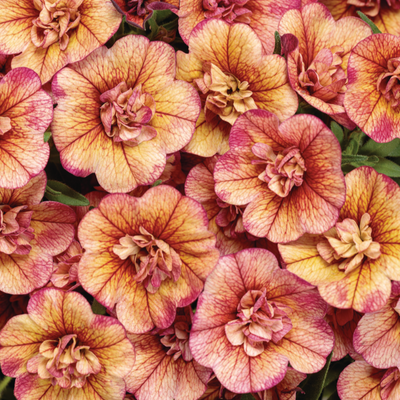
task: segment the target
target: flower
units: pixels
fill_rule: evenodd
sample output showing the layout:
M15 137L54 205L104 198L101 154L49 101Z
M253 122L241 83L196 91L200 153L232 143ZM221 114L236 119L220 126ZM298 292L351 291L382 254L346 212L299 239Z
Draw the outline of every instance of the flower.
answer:
M69 66L58 73L53 81L52 89L58 103L52 125L53 138L60 155L63 167L76 176L86 176L94 172L101 186L109 192L128 192L140 185L153 184L162 173L166 164L166 155L178 151L189 142L193 134L200 109L200 100L195 90L185 82L175 80L175 53L172 47L162 42L150 42L146 37L130 35L117 41L111 49L100 47L84 60Z
M215 247L215 236L207 230L208 221L204 209L195 201L182 195L172 187L161 185L148 190L141 198L118 194L106 196L97 208L89 212L80 223L78 235L82 247L86 250L79 264L78 274L81 285L102 304L109 309L116 307L116 315L130 333L145 333L156 327L162 329L168 328L174 320L177 307L185 307L196 299L203 288L204 281L217 262L219 254Z
M354 129L355 125L347 117L343 104L347 80L346 74L348 59L351 51L359 41L372 34L371 28L364 22L357 18L348 17L336 22L326 7L320 4L315 3L304 6L299 10L293 9L284 14L279 24L279 32L282 36L283 50L287 56L289 80L292 87L307 103L330 116L341 124L350 129Z
M376 142L389 142L400 135L400 37L387 34L371 35L362 41L354 48L349 60L348 73L349 81L344 103L348 116L369 136Z
M254 236L265 237L270 241L280 243L295 240L306 232L313 233L321 233L333 226L339 215L339 211L345 200L345 186L340 164L341 154L339 143L331 131L316 117L309 115L297 115L287 120L280 125L277 116L262 110L252 110L240 117L232 128L230 139L231 150L219 159L214 170L215 190L220 199L230 204L238 206L248 204L243 215L243 223L246 230Z
M0 5L2 12L0 16L0 53L7 54L21 54L13 58L11 67L27 67L35 71L39 76L43 84L49 81L54 75L58 71L66 65L83 59L94 50L105 43L117 30L121 21L121 16L115 9L110 0L27 0L21 1L1 0Z
M28 314L20 315L11 319L0 333L0 360L3 373L16 378L15 395L20 400L40 400L45 396L50 399L62 398L67 400L90 399L96 400L123 399L125 394L125 385L124 378L133 365L135 356L133 347L127 338L125 330L116 319L93 314L90 305L80 293L45 288L33 295L28 304Z
M398 239L400 230L400 218L398 205L400 200L400 188L396 183L386 176L369 167L360 167L346 175L346 202L341 210L339 219L335 227L319 236L304 236L296 242L278 246L282 257L290 271L318 287L321 296L332 306L343 309L351 308L363 314L381 309L389 299L392 281L400 280L400 244Z
M259 392L273 387L283 380L287 371L288 363L296 370L303 373L314 373L322 368L333 346L333 332L324 320L326 305L313 287L286 270L281 270L275 257L268 250L252 248L243 250L235 254L221 257L217 265L206 281L204 292L200 295L189 340L189 346L195 360L207 367L212 368L217 378L228 390L239 393Z
M263 53L262 43L255 33L249 26L242 24L230 24L222 20L213 19L199 23L191 34L189 44L189 54L177 51L177 78L191 83L199 90L202 99L203 109L198 120L193 138L184 150L204 157L210 157L218 153L223 154L229 149L228 144L229 133L231 126L241 114L248 110L260 108L273 112L282 120L294 115L298 106L297 96L288 83L286 64L285 60L279 55L267 55Z
M162 400L166 399L183 400L197 400L205 392L212 370L202 366L194 360L189 348L189 333L191 328L193 313L190 306L183 309L178 309L175 321L168 329L155 329L149 333L138 335L128 333L128 337L135 346L136 354L136 361L133 368L126 378L127 391L133 393L138 400Z
M1 160L0 169L0 187L14 189L26 185L30 179L41 172L45 168L50 154L49 145L43 141L43 135L53 118L53 108L51 99L41 88L40 80L36 73L26 68L18 68L7 73L0 81L0 156Z
M262 43L264 49L267 54L272 54L275 42L273 33L277 30L279 21L283 14L288 10L294 8L299 8L301 4L300 0L282 0L278 3L268 0L181 0L178 13L179 17L179 31L183 40L188 44L190 35L196 25L205 20L214 19L221 19L231 24L236 23L242 23L247 24L255 31Z
M11 294L27 294L45 285L50 279L53 269L53 257L65 251L72 242L74 235L75 214L70 207L56 202L40 202L44 194L46 183L46 176L44 172L33 178L23 187L15 190L0 188L0 263L3 267L0 272L0 291Z

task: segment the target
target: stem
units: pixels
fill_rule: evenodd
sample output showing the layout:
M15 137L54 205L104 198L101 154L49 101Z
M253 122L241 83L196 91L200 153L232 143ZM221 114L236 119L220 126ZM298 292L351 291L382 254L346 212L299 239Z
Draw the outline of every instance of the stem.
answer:
M1 382L0 383L0 399L2 398L2 394L10 382L13 378L11 377L5 376Z

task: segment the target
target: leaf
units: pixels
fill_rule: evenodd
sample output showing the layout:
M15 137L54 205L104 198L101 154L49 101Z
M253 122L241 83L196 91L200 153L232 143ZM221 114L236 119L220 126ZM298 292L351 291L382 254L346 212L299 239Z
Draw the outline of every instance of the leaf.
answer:
M359 163L364 162L368 160L368 156L362 155L351 155L343 154L342 157L342 165L350 164L355 163Z
M381 157L379 157L379 162L375 165L373 166L375 170L379 173L382 173L390 177L394 177L396 178L400 177L400 166L395 163L394 162Z
M51 131L46 131L44 134L44 142L47 143L50 139L52 135Z
M394 139L393 141L386 143L377 143L370 138L366 143L360 150L360 154L371 155L371 154L376 155L381 157L385 157L395 154L391 157L395 157L397 153L400 155L400 139Z
M368 166L374 167L379 161L379 157L378 157L374 155L372 156L368 156L368 159L364 161L360 162L352 162L351 165L355 167Z
M92 305L92 310L94 314L102 315L106 315L106 308L95 299L94 298Z
M372 31L374 34L378 34L382 33L376 25L364 14L360 11L357 11L357 13L361 19L369 25L372 30Z
M274 36L275 34L275 45L274 49L273 54L276 54L281 55L282 49L281 43L281 39L279 33L280 32L275 31Z
M341 145L343 142L344 137L344 133L342 128L339 124L334 121L332 121L331 124L331 129L334 134L338 140Z
M255 400L254 396L251 394L242 394L241 399L242 400Z
M315 374L309 376L309 378L306 383L302 388L305 393L299 393L296 399L301 400L319 400L320 397L325 386L325 382L329 369L331 361L332 356L332 352L328 357L325 365L323 369Z
M89 206L89 200L84 196L72 189L66 185L60 182L52 180L48 180L45 193L46 198L51 201L56 201L60 203L72 206Z
M155 187L161 184L162 184L162 180L160 179L158 180L157 180L153 183L152 187Z
M356 130L351 133L350 138L349 144L343 153L343 154L350 155L356 155L362 142L364 137L366 136L363 132L359 130Z

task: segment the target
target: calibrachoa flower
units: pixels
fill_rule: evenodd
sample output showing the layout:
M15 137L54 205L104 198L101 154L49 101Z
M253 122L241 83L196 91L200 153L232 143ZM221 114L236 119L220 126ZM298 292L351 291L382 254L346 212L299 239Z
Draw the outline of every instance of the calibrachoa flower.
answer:
M114 4L118 11L125 15L126 21L130 24L136 26L140 28L145 29L145 25L146 21L150 19L153 15L153 11L160 10L175 9L179 8L179 0L112 0L113 4Z
M28 306L28 314L20 315L11 319L0 333L0 360L3 373L9 376L16 377L15 394L18 400L51 400L55 399L76 400L123 400L125 393L125 383L123 379L133 366L135 356L133 347L127 338L124 328L116 319L93 314L90 305L83 296L75 292L66 292L56 289L43 289L31 297Z
M300 0L282 0L278 2L271 0L181 0L178 13L179 17L179 31L182 38L186 43L189 43L189 37L196 25L204 20L211 19L221 19L229 23L241 23L248 24L256 33L262 42L264 49L267 54L271 54L274 49L275 40L274 33L278 27L279 21L284 13L288 10L294 8L298 8L302 5Z
M343 104L347 80L346 72L348 60L351 50L363 39L372 34L369 26L359 18L348 17L336 22L326 7L320 4L310 4L298 10L290 10L282 18L279 24L279 32L282 36L283 49L287 56L289 79L291 86L308 103L319 110L329 115L343 125L350 129L355 129L354 125L347 116Z
M339 378L337 388L341 400L359 400L363 399L374 400L398 400L400 397L400 372L398 368L392 368L385 370L375 368L371 366L364 361L356 361L344 369Z
M175 53L172 47L162 42L151 42L143 36L129 35L117 41L111 49L100 47L83 61L74 64L60 71L54 78L52 88L58 103L52 125L52 131L55 144L59 151L63 167L76 176L85 176L95 172L100 185L109 192L128 192L140 185L152 184L162 173L166 164L166 155L178 151L188 143L192 137L200 110L200 100L195 90L188 83L175 80Z
M196 299L203 288L204 281L217 262L219 254L215 247L215 236L207 230L208 222L206 214L201 205L192 199L183 196L174 188L162 185L150 189L140 198L118 194L105 197L97 209L91 210L84 218L79 227L78 234L82 247L86 250L79 264L79 280L84 288L106 307L112 309L116 306L116 314L128 331L135 333L145 333L156 327L163 329L168 328L174 320L177 307L185 307Z
M0 188L0 266L0 290L10 294L27 294L37 288L44 286L49 280L53 270L53 257L61 253L68 248L74 237L74 230L75 214L70 207L56 202L40 202L44 194L46 183L46 174L42 172L23 187L15 190Z
M345 185L340 163L341 153L339 143L331 131L316 117L309 115L297 115L287 120L280 125L277 117L269 112L258 110L252 110L240 117L233 127L230 136L230 144L231 150L219 159L214 170L214 176L216 183L215 190L220 199L230 204L238 206L248 204L243 215L243 223L246 230L255 236L264 237L274 242L286 242L296 239L306 232L313 233L322 233L334 225L339 215L339 211L345 200Z
M185 80L197 87L201 94L203 105L203 110L197 122L195 133L192 140L184 150L205 157L225 152L229 149L228 144L229 133L231 126L241 114L248 110L260 108L273 112L278 116L280 120L285 120L296 112L298 105L297 94L291 89L288 79L285 59L278 55L265 55L260 40L255 33L249 26L242 24L230 24L222 20L213 19L199 23L191 34L189 44L189 54L177 51L177 78Z
M190 306L183 309L178 309L175 321L168 329L155 329L147 334L137 335L128 333L128 337L134 345L136 353L136 361L133 368L126 377L127 391L133 393L137 400L164 400L168 399L181 400L197 400L205 392L212 370L202 366L194 360L189 347L189 334L192 324L193 313Z
M369 37L360 42L353 50L349 60L348 73L349 81L344 104L349 117L369 136L376 142L388 142L400 136L400 37L388 34L377 34Z
M51 122L53 115L52 99L41 88L41 83L37 73L27 68L19 68L11 71L0 80L0 187L17 188L27 184L30 179L41 172L45 167L50 154L49 145L43 141L43 134Z
M45 83L51 79L55 73L69 63L75 62L83 59L94 50L105 43L117 30L121 21L121 16L114 7L110 0L24 0L20 1L8 0L0 0L0 13L0 53L9 54L23 53L12 59L12 67L28 67L38 73L42 82Z
M333 345L333 333L328 324L323 320L326 310L326 304L319 296L316 289L290 272L279 268L277 260L269 251L262 249L245 249L235 254L222 257L216 267L207 279L203 293L200 295L189 342L190 348L194 358L201 364L212 369L221 383L229 390L240 393L258 392L271 388L283 380L287 371L288 363L296 370L303 373L313 373L319 371L324 365Z
M304 236L296 242L279 246L280 253L289 270L316 286L324 299L333 306L339 308L352 308L357 311L366 313L381 309L388 301L391 290L391 280L400 281L400 188L396 183L386 176L369 167L360 167L346 175L347 194L345 204L341 210L339 220L333 228L319 236Z

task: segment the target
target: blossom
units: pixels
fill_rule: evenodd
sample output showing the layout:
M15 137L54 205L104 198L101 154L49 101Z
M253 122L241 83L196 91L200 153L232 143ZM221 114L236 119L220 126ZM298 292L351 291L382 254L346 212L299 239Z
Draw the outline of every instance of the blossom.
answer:
M11 319L0 333L0 360L3 373L9 376L16 377L15 394L19 400L33 400L62 398L68 400L76 400L91 399L95 400L118 399L123 400L125 393L124 377L132 367L134 362L134 350L126 335L124 328L116 319L93 314L90 305L80 293L45 288L33 295L28 304L28 314L20 315Z
M204 281L217 262L219 254L215 247L215 236L207 230L208 221L204 209L195 201L182 195L172 187L161 185L148 190L142 197L138 198L119 194L106 196L97 208L89 212L80 223L78 235L82 247L86 250L79 264L78 274L81 285L102 304L110 309L116 308L116 315L130 333L146 333L155 327L162 329L168 328L174 320L177 307L185 307L196 299L203 288Z
M231 150L219 159L214 170L215 190L220 199L230 204L238 206L248 204L243 215L243 223L246 230L255 236L264 237L271 241L280 243L295 240L306 232L313 233L322 233L334 225L339 215L339 211L345 200L345 186L340 164L341 154L339 143L331 131L316 117L309 115L297 115L287 120L280 125L277 116L262 110L252 110L240 117L232 128L230 139Z
M49 145L43 141L43 134L51 122L53 115L52 99L41 88L41 82L36 73L26 68L18 68L11 71L0 80L0 187L10 188L12 189L24 186L33 177L41 172L45 167L49 157Z
M74 230L75 214L70 207L56 202L40 202L44 194L46 183L46 176L44 172L29 181L27 185L15 190L0 188L0 263L3 267L0 272L0 291L11 294L27 294L45 285L49 280L53 270L53 257L61 253L68 248L74 237Z
M145 30L145 24L152 16L154 11L160 10L175 9L179 8L179 0L111 0L119 12L121 12L125 17L127 23Z
M329 115L341 124L350 129L355 129L354 125L347 116L343 104L347 80L346 74L348 59L351 51L359 41L372 34L370 27L360 19L351 17L343 18L339 21L335 22L332 16L326 7L320 4L315 3L303 7L299 10L290 10L283 16L279 24L279 32L282 36L283 50L287 56L289 79L292 88L308 103L319 110Z
M354 48L349 60L348 72L349 82L344 104L349 117L369 136L376 142L389 142L400 135L400 37L388 34L380 34L370 36L362 41Z
M319 371L324 365L333 345L333 333L328 324L323 320L326 310L326 305L313 287L286 270L281 270L275 257L268 250L252 248L243 250L235 254L221 257L217 265L206 281L204 292L200 295L189 342L191 352L196 361L205 366L212 368L217 378L228 390L239 393L259 392L273 387L283 380L287 371L288 363L296 370L303 373L313 373Z
M175 320L169 328L163 329L155 329L149 333L138 335L128 333L128 337L135 346L136 354L136 361L133 368L126 377L127 391L133 393L137 400L162 400L166 399L183 400L197 400L205 392L212 370L202 366L194 360L189 348L189 333L191 328L193 313L190 306L183 309L178 309Z
M213 19L199 23L191 34L189 44L189 54L177 51L177 77L193 84L200 92L202 100L203 109L198 120L193 138L189 144L184 150L204 157L210 157L218 153L222 154L229 149L228 144L229 133L231 126L241 114L248 110L260 108L273 112L278 116L280 120L285 120L296 112L298 105L297 95L291 88L288 81L286 63L280 55L264 55L261 41L249 26L242 24L230 24L222 20Z
M294 8L299 8L301 4L300 0L283 0L278 3L271 0L181 0L178 13L179 17L179 31L183 40L188 44L190 35L197 24L205 20L212 19L221 19L231 24L236 23L248 24L253 29L260 39L264 49L267 54L272 54L274 47L274 31L277 30L279 21L284 13L288 10Z
M66 65L83 59L94 50L105 43L117 30L121 21L121 16L115 9L110 0L25 0L21 1L1 0L0 5L2 12L0 16L0 53L7 54L14 54L23 53L13 58L12 67L27 67L34 70L39 76L43 84L49 81L55 73Z
M178 151L188 143L192 137L200 110L200 101L196 92L188 83L175 80L175 53L172 47L162 42L151 42L143 36L129 35L117 41L111 49L100 47L84 60L69 66L58 73L53 80L52 89L58 103L52 125L52 131L55 144L60 153L61 162L64 168L75 175L83 177L94 172L101 186L109 192L128 192L140 185L152 184L162 173L166 164L166 155Z
M388 301L391 289L391 281L400 281L400 245L399 241L400 223L399 207L400 189L396 183L386 176L369 167L360 167L346 175L346 202L341 210L339 220L333 228L319 236L304 236L296 242L278 246L283 259L290 271L318 287L321 296L331 305L338 308L352 308L359 312L366 313L381 309Z

